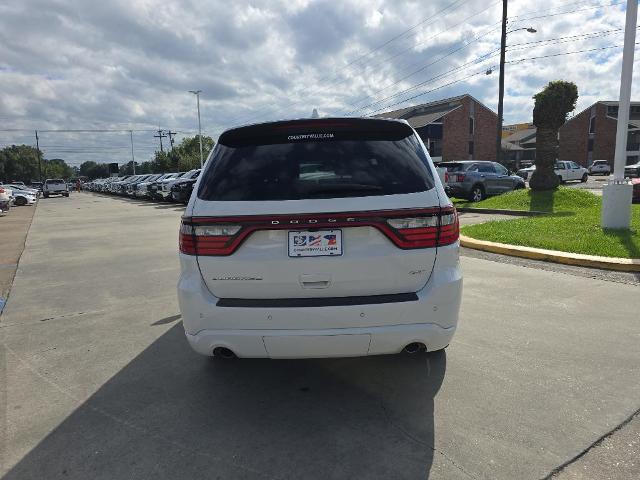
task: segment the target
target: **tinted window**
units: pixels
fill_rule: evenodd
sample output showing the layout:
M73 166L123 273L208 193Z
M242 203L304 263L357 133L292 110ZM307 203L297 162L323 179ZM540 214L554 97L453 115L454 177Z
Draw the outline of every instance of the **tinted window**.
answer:
M557 162L555 168L558 169L563 170L561 169L566 169L564 162Z
M494 164L494 167L496 171L499 175L508 175L508 171L505 167L500 164Z
M574 162L570 162L570 165L572 169L578 169L581 167L578 165Z
M434 185L430 171L426 168L427 160L421 147L413 135L398 139L350 139L344 133L340 138L321 141L293 141L285 143L272 143L231 146L218 143L199 188L198 195L202 199L220 201L254 201L371 196L412 193L431 189Z
M472 168L468 169L471 171L475 171L483 173L495 173L495 171L492 164L483 163L481 164L475 164Z
M465 171L469 164L459 163L441 163L437 166L446 168L447 171L452 172L458 172Z

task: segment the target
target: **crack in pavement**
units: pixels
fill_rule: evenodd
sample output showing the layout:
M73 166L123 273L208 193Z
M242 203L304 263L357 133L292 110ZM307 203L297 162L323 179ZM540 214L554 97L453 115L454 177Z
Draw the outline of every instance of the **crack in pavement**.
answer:
M549 474L540 480L549 480L555 477L568 467L576 462L583 457L593 449L601 444L632 421L636 417L640 414L640 408L635 411L621 423L601 436L575 456L553 469Z

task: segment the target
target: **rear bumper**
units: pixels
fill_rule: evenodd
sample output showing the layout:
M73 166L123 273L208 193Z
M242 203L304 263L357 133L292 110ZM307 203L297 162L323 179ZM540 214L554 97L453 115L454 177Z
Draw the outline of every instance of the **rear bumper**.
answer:
M218 306L218 299L204 285L195 257L180 254L182 271L178 285L178 298L187 340L196 352L211 356L215 347L227 347L240 357L306 358L358 356L399 353L407 345L414 342L423 343L429 352L448 346L457 327L462 291L462 273L459 265L458 244L439 248L431 278L425 287L416 293L417 300L387 303L310 307L262 307L258 308Z
M218 347L224 347L233 351L238 357L301 358L342 357L400 353L406 345L416 342L423 343L429 352L442 349L450 343L455 331L455 326L444 328L438 325L428 323L360 328L305 330L204 330L194 335L186 334L187 339L195 352L205 355L212 355L213 350Z
M468 189L464 184L450 184L448 185L449 191L449 195L451 196L461 198L459 197L465 198L469 195L470 191L470 185Z

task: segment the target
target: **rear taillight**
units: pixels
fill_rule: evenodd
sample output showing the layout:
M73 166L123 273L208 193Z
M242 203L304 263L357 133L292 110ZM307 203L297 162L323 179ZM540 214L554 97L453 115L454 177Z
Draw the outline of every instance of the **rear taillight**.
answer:
M445 180L445 184L449 182L449 175L448 171L445 171L445 175L444 178Z
M242 228L240 225L220 224L200 225L196 225L188 223L188 219L183 219L180 229L180 252L193 255L210 255L214 256L231 254L237 247L232 245L234 237Z
M388 219L387 222L394 230L396 235L390 237L398 247L406 249L427 248L451 244L458 240L459 232L457 214L454 207L446 207L430 215L417 217L397 218Z
M383 233L400 249L413 249L437 247L455 243L459 237L458 216L453 206L441 208L414 209L354 212L326 214L257 216L229 217L183 217L180 232L180 252L191 255L214 256L224 256L232 254L251 233L262 230L289 230L355 227L374 227Z
M455 174L456 181L457 183L461 183L464 182L465 178L465 174L457 174L456 176Z

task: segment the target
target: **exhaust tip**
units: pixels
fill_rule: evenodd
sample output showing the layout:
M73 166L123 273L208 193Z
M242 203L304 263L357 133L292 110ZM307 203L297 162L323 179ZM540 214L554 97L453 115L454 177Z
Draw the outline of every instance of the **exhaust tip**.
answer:
M226 359L231 359L236 358L236 356L233 351L225 347L218 347L214 348L213 353L214 357L216 357Z
M408 353L409 354L414 354L422 351L426 351L426 347L423 343L415 342L409 344L404 347L404 352Z

